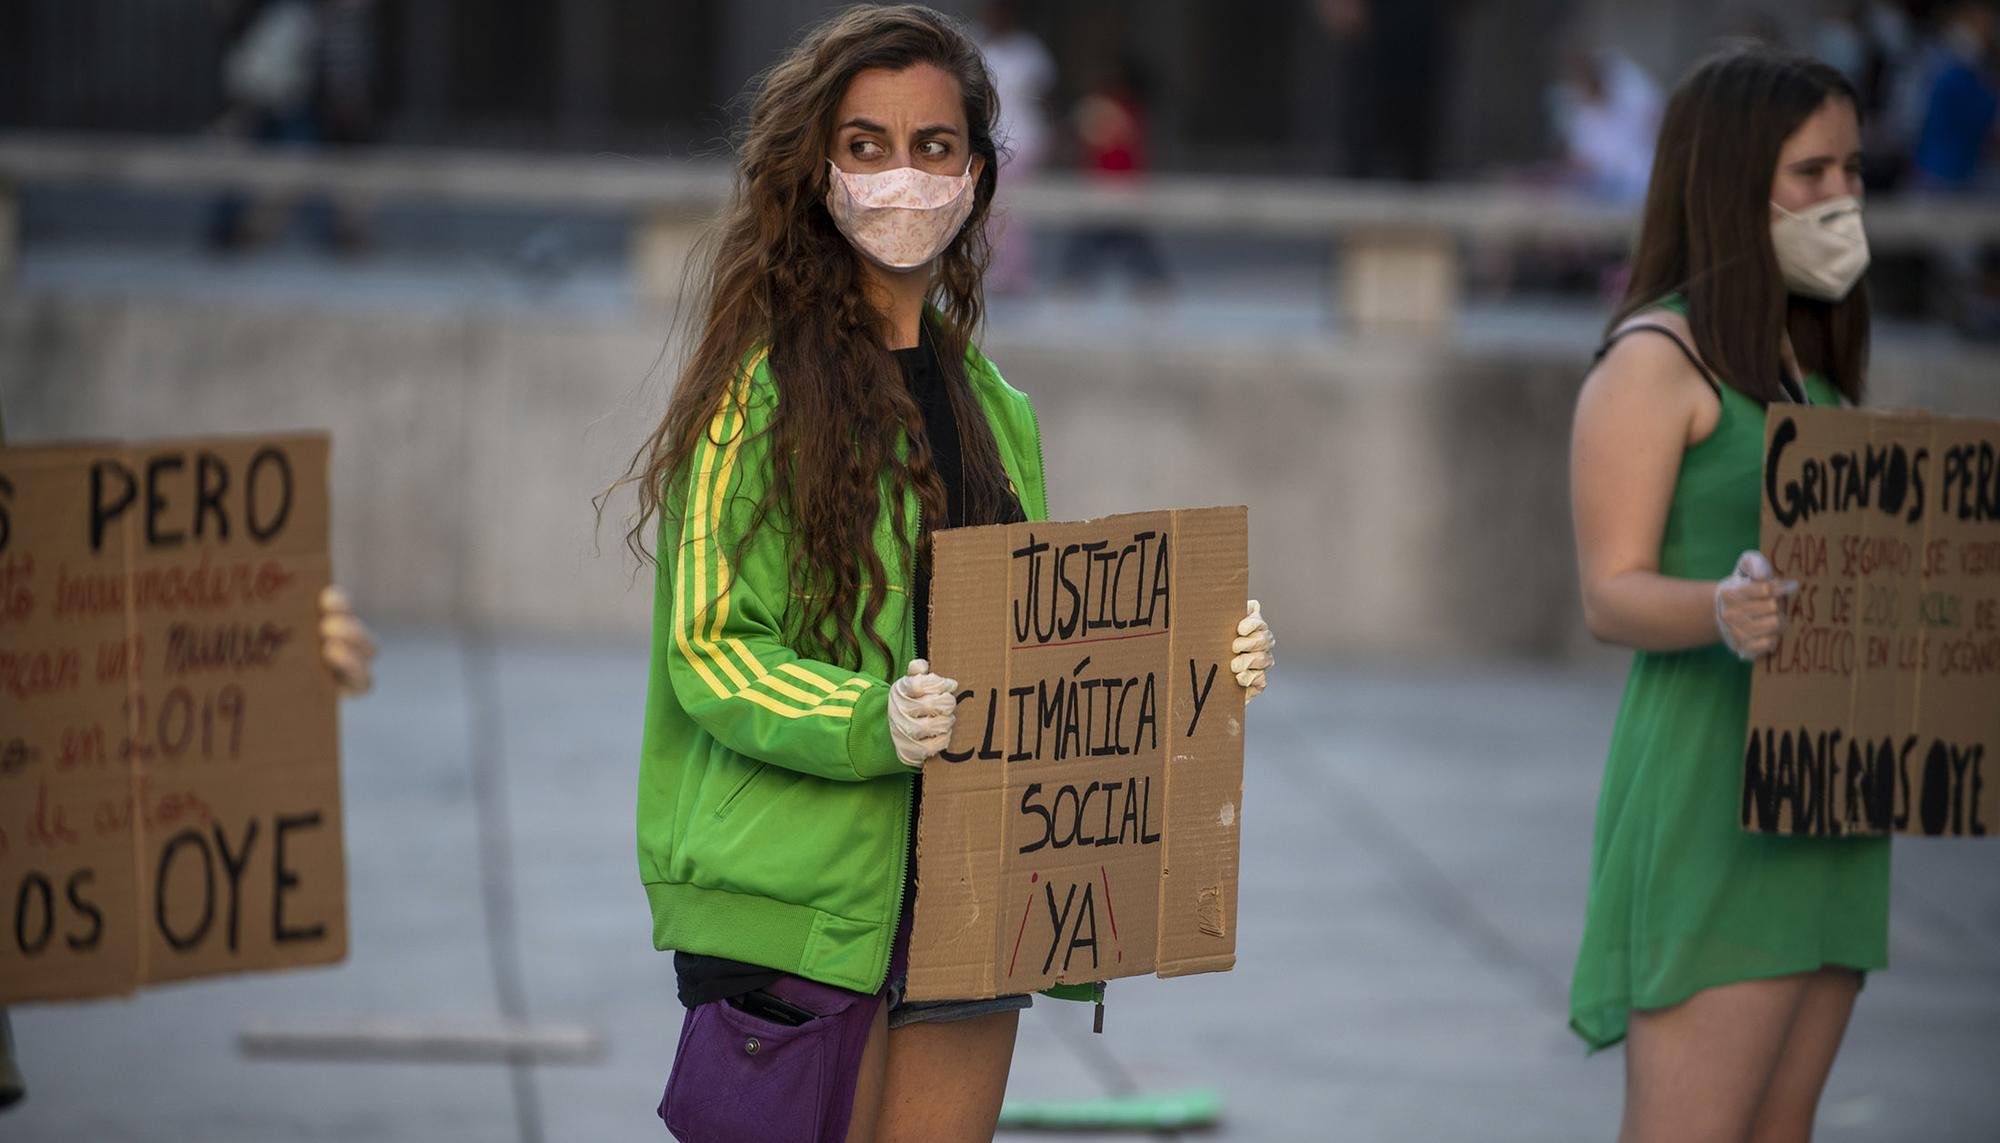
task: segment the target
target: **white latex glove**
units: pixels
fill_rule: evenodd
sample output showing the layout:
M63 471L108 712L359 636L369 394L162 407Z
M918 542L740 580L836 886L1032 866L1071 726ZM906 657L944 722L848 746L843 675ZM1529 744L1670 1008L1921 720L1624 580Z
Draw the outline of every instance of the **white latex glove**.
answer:
M336 586L327 586L318 598L320 649L322 661L332 673L342 694L354 696L366 693L372 687L371 664L376 652L376 645L366 626L358 619L346 594Z
M1237 625L1237 635L1232 644L1233 658L1230 665L1239 685L1247 691L1246 702L1254 698L1266 688L1266 673L1274 664L1273 650L1276 640L1263 615L1258 600L1249 600L1248 613Z
M1742 660L1749 661L1773 651L1786 625L1787 613L1786 598L1799 591L1799 582L1792 580L1778 580L1768 559L1758 550L1742 552L1732 575L1718 582L1714 595L1716 624L1722 642Z
M890 732L899 759L908 766L916 767L948 746L955 723L957 681L932 673L926 660L916 659L910 662L906 675L891 685L888 702Z

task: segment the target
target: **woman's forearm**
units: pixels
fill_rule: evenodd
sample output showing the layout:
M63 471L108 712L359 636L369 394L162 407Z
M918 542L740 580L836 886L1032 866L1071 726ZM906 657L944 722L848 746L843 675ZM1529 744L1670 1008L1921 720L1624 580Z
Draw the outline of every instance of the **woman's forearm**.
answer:
M1586 622L1593 635L1603 642L1649 651L1678 651L1704 646L1720 641L1715 618L1715 581L1674 578L1650 571L1630 571L1600 578L1584 585L1583 598Z

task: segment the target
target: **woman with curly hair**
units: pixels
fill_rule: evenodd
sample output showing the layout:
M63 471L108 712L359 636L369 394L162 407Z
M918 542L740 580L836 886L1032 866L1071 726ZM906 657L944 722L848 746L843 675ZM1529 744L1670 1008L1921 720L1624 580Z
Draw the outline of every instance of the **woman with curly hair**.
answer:
M927 7L853 8L814 30L761 79L738 154L738 192L717 233L691 354L661 424L633 463L642 507L633 542L658 520L658 570L652 667L638 800L639 857L659 949L672 949L686 1018L661 1115L681 1139L966 1139L991 1137L1006 1083L1022 997L914 1003L902 995L914 871L912 844L921 763L949 743L957 687L926 664L930 535L947 527L1047 518L1047 498L1035 411L970 341L982 321L987 219L998 171L993 83L971 38ZM1239 683L1261 689L1271 636L1254 610L1240 627Z

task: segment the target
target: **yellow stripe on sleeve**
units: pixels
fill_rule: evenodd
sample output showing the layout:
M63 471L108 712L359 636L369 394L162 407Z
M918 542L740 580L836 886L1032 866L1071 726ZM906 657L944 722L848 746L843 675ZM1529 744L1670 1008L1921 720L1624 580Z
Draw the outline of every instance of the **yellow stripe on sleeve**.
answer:
M738 388L727 395L696 450L684 518L691 520L690 535L677 556L674 636L683 656L718 698L743 698L786 718L820 715L838 719L852 717L852 704L872 680L858 679L835 685L788 661L779 667L825 691L824 696L811 694L765 670L746 644L733 637L725 641L749 671L748 677L724 653L719 641L726 620L733 577L723 544L713 536L722 515L725 493L744 434L750 378L765 356L761 354L747 365ZM688 615L692 598L710 599L701 610L713 610L712 620L704 626L701 613ZM709 547L714 547L715 595L708 597ZM718 456L716 440L723 442ZM760 686L776 694L753 689Z

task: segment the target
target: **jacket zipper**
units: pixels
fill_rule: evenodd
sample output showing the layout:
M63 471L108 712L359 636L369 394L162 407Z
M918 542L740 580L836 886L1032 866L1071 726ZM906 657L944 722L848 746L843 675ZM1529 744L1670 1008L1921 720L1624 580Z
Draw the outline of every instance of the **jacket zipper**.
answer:
M1042 483L1041 487L1043 515L1048 516L1048 499L1046 471L1046 464L1038 413L1031 402L1029 406L1037 450L1038 474Z
M904 812L905 830L902 845L899 849L898 872L895 883L895 904L891 920L891 938L875 992L880 992L886 986L894 952L894 943L901 930L901 918L906 902L911 854L915 842L914 793L916 777L912 776L904 788ZM916 535L910 544L905 576L906 581L905 608L914 606L914 582L917 541L921 539L924 525L921 499L916 504ZM914 635L914 615L907 615L905 626L903 668L915 658ZM891 686L901 674L898 664L890 664Z
M900 931L901 915L906 902L910 855L916 828L914 817L914 779L905 785L905 838L900 851L891 941L875 991L880 992L887 983L895 936ZM915 504L917 529L909 548L909 562L906 566L906 605L914 605L914 583L916 552L924 527L921 499ZM1043 514L1047 514L1046 463L1038 412L1029 404L1037 451L1038 473L1042 481L1041 494ZM1093 1031L1102 1032L1105 988L1103 982L1094 982L1095 1006ZM905 646L904 665L915 658L914 635L914 615L905 624ZM892 663L892 676L901 674Z

